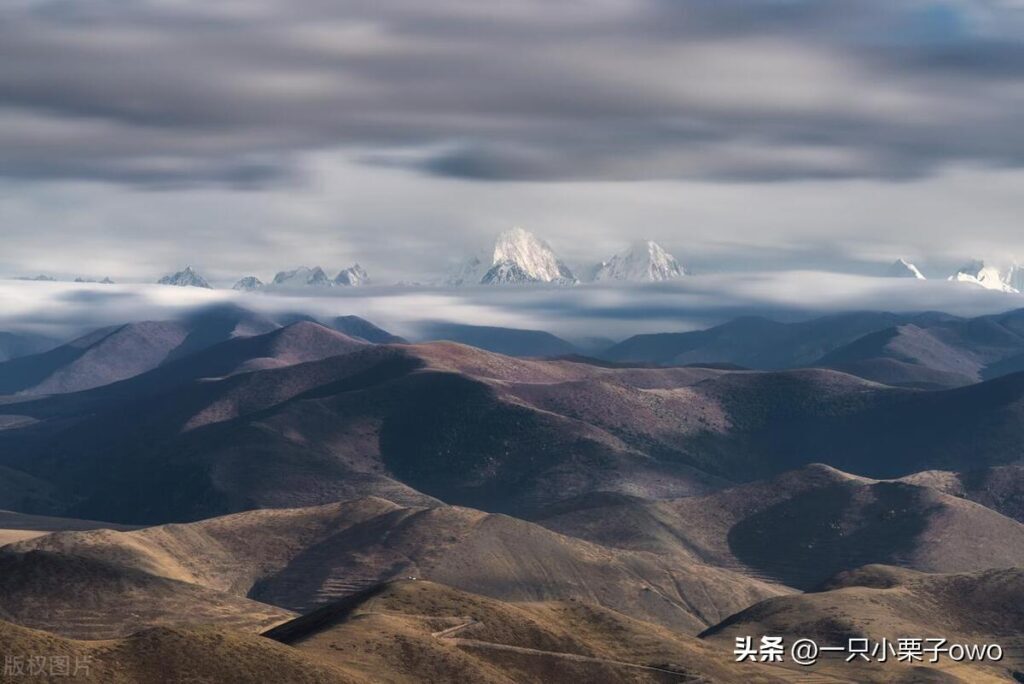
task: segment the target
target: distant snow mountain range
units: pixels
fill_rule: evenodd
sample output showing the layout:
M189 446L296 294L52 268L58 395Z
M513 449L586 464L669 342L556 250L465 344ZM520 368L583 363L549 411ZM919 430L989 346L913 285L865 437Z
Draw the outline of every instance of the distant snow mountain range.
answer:
M1015 263L1005 270L992 266L987 265L984 261L975 259L967 263L947 278L948 281L975 285L991 290L1009 293L1018 293L1024 290L1024 266ZM885 275L889 277L911 278L925 280L925 276L915 265L901 258L890 266Z
M563 285L576 285L582 280L603 281L653 282L673 279L686 275L686 271L674 257L653 241L643 240L634 243L625 251L588 269L586 277L581 279L553 250L547 242L526 230L518 227L499 234L490 254L474 255L454 267L449 273L443 284L454 286L479 284L490 285L514 285L544 283Z
M675 257L654 241L643 239L634 241L623 251L602 262L576 272L540 237L519 226L498 234L491 250L472 255L449 269L446 277L433 284L451 287L479 285L499 286L541 284L572 286L584 282L610 283L615 282L643 283L668 281L688 276L689 272ZM238 291L289 290L312 288L357 287L371 284L367 270L357 263L340 270L333 278L320 266L297 268L278 272L268 284L254 275L243 276L231 288ZM980 260L971 260L949 277L948 281L971 284L994 291L1017 293L1024 291L1024 266L1015 263L1003 271ZM212 289L211 284L190 265L157 281L161 285ZM927 280L918 266L900 257L879 274L886 277ZM110 278L96 279L78 277L74 282L112 284ZM56 281L52 276L41 274L19 280Z
M269 284L252 275L241 278L232 286L233 290L250 292L265 289L291 289L313 287L326 288L338 286L353 287L367 284L371 281L366 271L358 263L341 270L334 278L330 278L321 267L302 267L277 273ZM190 265L183 270L160 279L157 284L189 287L212 288L208 281L196 272Z
M366 271L358 263L340 270L334 278L330 278L322 268L318 266L312 268L304 267L288 271L282 271L276 274L270 285L272 287L286 288L307 287L361 286L369 284L370 280Z
M73 282L80 283L114 284L114 281L108 277L100 278L78 276L74 278ZM56 277L44 274L32 276L26 276L14 278L17 280L40 282L60 282Z

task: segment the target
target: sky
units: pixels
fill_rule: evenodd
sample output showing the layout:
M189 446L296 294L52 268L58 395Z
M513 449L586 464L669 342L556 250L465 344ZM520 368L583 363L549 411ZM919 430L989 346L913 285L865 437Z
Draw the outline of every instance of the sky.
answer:
M1024 0L520 0L387 0L8 0L0 5L0 275L89 276L148 282L190 263L219 284L307 264L332 272L359 261L377 282L427 281L504 230L518 224L544 237L567 262L580 267L608 257L639 236L659 241L693 272L707 274L799 270L870 274L901 256L913 260L931 277L944 277L972 257L1004 264L1024 254Z

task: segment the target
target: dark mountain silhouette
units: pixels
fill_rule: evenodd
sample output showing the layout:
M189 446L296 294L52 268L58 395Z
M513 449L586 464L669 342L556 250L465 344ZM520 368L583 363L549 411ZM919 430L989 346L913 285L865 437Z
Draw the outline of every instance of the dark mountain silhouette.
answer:
M57 346L60 341L47 336L22 332L6 332L0 331L0 363L15 358L44 352Z
M993 316L986 316L970 319L954 319L896 326L863 337L822 357L814 364L853 372L863 377L891 384L928 387L943 386L960 386L984 379L997 377L1024 369L1020 362L1024 349L1024 310Z
M526 514L561 500L603 490L660 498L685 496L823 461L859 476L891 478L934 469L958 471L1015 463L1024 426L1024 376L1015 375L952 390L927 392L889 388L834 371L802 370L769 373L698 368L607 367L564 360L520 360L454 344L360 346L336 332L308 323L246 340L235 340L117 385L79 394L6 404L2 412L23 422L0 432L0 464L53 486L58 507L36 511L133 523L194 519L255 507L310 505L365 495L378 495L411 505L433 499L492 511ZM289 365L283 359L299 360L288 342L268 358L275 341L292 339L328 358Z
M481 504L493 510L535 505L550 499L596 488L640 487L656 496L706 490L712 478L683 463L654 459L602 428L525 403L545 384L556 394L540 403L587 396L585 389L611 383L609 398L632 397L624 410L642 409L643 390L626 388L633 383L654 387L692 383L714 372L703 370L610 370L577 363L522 361L448 343L415 347L370 347L320 361L190 382L149 396L135 392L85 411L66 396L8 405L3 410L38 420L22 429L0 431L6 463L15 469L44 474L77 501L75 515L94 518L101 509L117 519L144 522L193 519L254 506L307 505L372 493L413 504L425 499L414 490L463 504ZM127 382L144 388L164 381L161 368ZM165 488L168 478L181 483L173 492ZM188 368L174 372L175 377L189 377ZM116 388L97 394L109 399Z
M939 313L903 314L864 312L833 315L796 323L783 323L760 317L745 317L702 331L633 336L601 354L610 360L671 365L730 363L754 369L771 370L810 367L831 368L888 385L926 389L958 387L1024 370L1024 309L1005 313L966 319Z
M273 322L246 310L230 306L219 306L195 312L177 321L148 321L100 329L46 352L17 358L0 364L0 394L44 394L74 392L104 385L138 375L177 358L181 358L233 337L264 333L277 327Z
M728 362L755 369L780 369L809 365L827 353L864 335L907 322L917 317L877 312L857 312L829 316L796 323L784 323L757 316L743 317L709 329L691 332L636 335L607 350L603 356L616 361L651 362L666 365L681 365L709 362ZM945 317L937 314L924 314L929 318Z

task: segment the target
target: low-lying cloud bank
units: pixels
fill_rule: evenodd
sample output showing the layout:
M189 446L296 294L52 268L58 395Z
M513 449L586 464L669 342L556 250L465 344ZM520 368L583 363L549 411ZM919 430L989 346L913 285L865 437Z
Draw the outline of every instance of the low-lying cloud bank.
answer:
M301 313L320 318L351 314L362 316L397 333L417 340L423 323L436 321L545 330L570 338L594 337L623 338L637 333L699 329L743 315L764 315L785 321L827 313L856 310L917 311L935 310L960 315L978 315L1024 307L1024 296L987 291L979 287L943 281L915 281L800 271L796 272L695 276L670 283L637 286L554 288L470 288L458 289L390 287L328 290L297 294L250 293L150 285L111 285L10 281L0 281L0 331L28 331L67 338L97 327L139 320L168 319L204 306L231 303L268 314Z

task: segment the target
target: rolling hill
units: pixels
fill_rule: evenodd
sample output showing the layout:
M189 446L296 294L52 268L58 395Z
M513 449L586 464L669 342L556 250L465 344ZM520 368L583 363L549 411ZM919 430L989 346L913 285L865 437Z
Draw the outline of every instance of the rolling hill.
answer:
M571 357L525 358L451 342L408 344L361 319L340 316L327 326L299 317L285 325L232 308L176 320L112 328L48 352L0 364L0 381L25 385L0 399L0 507L0 573L0 619L53 634L0 625L13 643L50 644L56 653L103 653L97 681L226 676L210 658L237 659L239 677L286 677L288 681L780 681L997 681L1020 671L1019 651L999 666L846 668L830 662L810 671L733 663L731 639L775 631L790 638L890 637L926 627L968 640L1000 639L1019 650L1021 569L1024 565L1024 373L985 379L995 367L1010 368L1024 316L959 319L938 314L855 314L790 325L749 318L689 337L635 341L670 355L639 363ZM809 364L821 359L837 368L742 369ZM536 336L510 344L548 344ZM194 663L176 652L193 648Z
M0 364L0 394L48 394L80 391L122 380L155 368L168 361L183 357L228 339L267 332L277 327L272 321L246 310L230 306L219 306L191 313L177 321L147 321L100 329L43 353L19 357Z
M573 344L546 331L436 322L422 325L419 336L422 341L449 341L476 347L484 350L516 357L551 357L572 354L578 351Z
M932 487L951 495L971 500L1024 524L1024 465L1009 465L968 470L963 472L935 471L926 471L901 478L905 482Z
M696 681L769 683L787 681L781 668L733 664L725 653L694 638L581 601L513 603L499 601L425 581L404 581L383 585L280 626L266 635L289 645L310 658L333 665L354 676L376 678L393 682L466 681L493 683L571 681L632 682L663 682Z
M666 557L686 558L744 572L807 591L838 572L880 562L931 572L955 572L1024 565L1024 526L981 505L942 493L930 487L857 478L825 466L815 465L765 481L743 485L704 496L658 501L616 496L593 496L559 505L538 522L552 529L609 546L651 552Z
M967 669L946 659L942 667L963 681L1018 681L1024 668L1024 652L1021 636L1024 626L1024 572L1020 568L992 570L965 574L927 574L884 566L868 566L837 576L818 592L771 599L744 610L705 632L702 638L722 644L733 643L736 636L771 634L792 638L812 638L822 645L846 645L849 638L868 638L875 642L884 638L894 641L912 634L914 638L945 638L950 643L983 644L999 643L1005 651L1002 662L979 664ZM826 672L843 672L843 662L824 667Z
M207 624L258 631L294 617L292 612L233 595L157 575L105 560L41 550L17 551L16 546L37 540L27 540L0 548L0 619L74 638L103 639L125 636L144 627Z
M387 580L416 576L499 599L513 601L584 600L683 631L696 632L747 605L786 590L721 569L673 558L671 562L647 553L608 548L561 535L522 520L456 507L404 508L377 498L306 509L255 511L183 525L170 525L123 532L104 530L57 533L9 545L3 549L9 559L31 558L35 553L78 559L169 583L251 599L290 610L306 611Z
M9 659L9 679L36 684L64 679L92 684L136 684L140 682L240 682L277 681L298 684L358 684L369 682L369 678L354 678L330 666L313 661L297 650L255 634L208 626L151 628L120 638L98 641L78 641L0 621L0 640ZM42 658L42 663L31 660Z
M602 356L615 361L647 362L668 365L681 365L709 362L729 362L753 369L772 370L810 365L827 353L865 335L913 320L918 317L879 312L855 312L830 316L794 323L781 322L758 316L747 316L704 330L679 333L664 333L636 335L607 350ZM927 318L934 318L936 314L922 314Z
M1016 372L1019 358L1024 352L1024 332L1021 328L1022 312L1018 311L996 316L938 321L927 321L926 325L906 324L869 334L825 355L813 364L852 372L866 378L889 384L926 387L959 386Z
M600 354L611 361L682 365L698 363L731 363L758 370L777 370L807 367L832 368L887 385L928 389L958 387L1024 370L1024 309L965 319L935 312L908 314L861 312L838 314L792 323L780 322L761 317L744 317L704 330L681 333L635 335Z
M130 527L104 522L34 515L4 510L0 510L0 546L13 542L44 535L54 531L103 529L103 528L120 530L131 529Z
M57 346L61 342L50 337L33 333L0 331L0 363L23 356L44 352Z
M573 360L524 360L449 343L418 345L365 345L311 322L256 337L224 343L123 382L74 395L10 401L0 407L9 427L0 431L0 465L48 487L35 512L139 524L194 520L250 508L307 506L374 494L410 506L437 500L497 512L531 515L553 503L600 490L660 499L700 494L821 461L867 478L895 478L926 470L962 471L1017 463L1024 424L1024 375L1012 375L960 388L929 392L892 388L827 369L759 372L704 368L635 368ZM268 362L265 348L280 339L297 339L312 355L335 354L303 364L287 344Z

